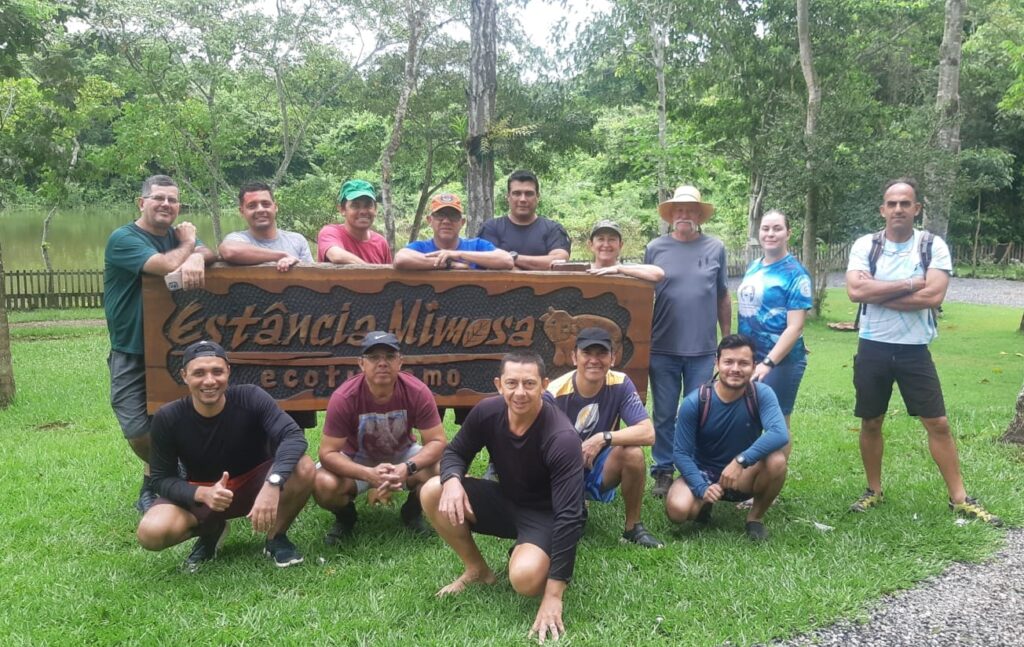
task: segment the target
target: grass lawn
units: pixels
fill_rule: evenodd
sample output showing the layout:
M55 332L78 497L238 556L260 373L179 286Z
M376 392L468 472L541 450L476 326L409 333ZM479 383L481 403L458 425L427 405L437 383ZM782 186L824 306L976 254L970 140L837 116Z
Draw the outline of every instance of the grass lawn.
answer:
M504 577L493 587L474 587L459 597L437 600L433 592L460 574L460 563L439 539L415 540L402 530L394 509L361 507L356 539L339 548L327 548L321 540L332 519L310 503L289 534L307 557L304 565L279 571L259 554L263 542L240 519L217 560L190 577L178 569L191 543L153 554L140 549L134 540L139 465L124 442L107 401L106 334L103 328L68 328L55 321L53 327L20 329L13 342L18 401L0 415L0 484L8 495L0 513L0 642L6 645L186 644L523 645L538 602L517 597ZM717 506L710 529L673 528L654 499L645 500L644 521L651 532L667 541L667 548L654 552L619 544L623 504L593 505L564 610L568 634L562 644L745 645L794 635L845 617L861 617L878 597L940 572L952 562L981 560L1002 546L1003 532L978 523L956 524L946 505L944 485L928 454L924 431L894 396L886 425L886 504L862 517L846 513L847 506L864 489L851 382L855 334L828 331L826 321L852 320L854 310L841 291L831 291L826 320L809 324L805 337L812 352L794 416L794 453L782 500L765 518L773 538L765 545L752 545L742 536L743 515L727 505ZM1014 527L1024 522L1022 449L995 442L1009 421L1024 371L1018 310L949 304L933 349L959 447L968 491ZM481 538L482 551L496 570L503 569L510 542ZM311 453L318 443L319 430L310 430Z

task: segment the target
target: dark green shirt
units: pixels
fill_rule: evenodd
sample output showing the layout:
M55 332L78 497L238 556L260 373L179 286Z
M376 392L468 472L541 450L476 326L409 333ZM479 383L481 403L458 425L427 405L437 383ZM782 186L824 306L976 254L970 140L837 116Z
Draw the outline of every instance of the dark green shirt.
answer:
M179 245L172 229L163 236L156 236L147 232L133 222L116 229L109 238L105 250L104 287L104 307L112 350L139 355L144 355L141 279L143 266L154 254L170 252Z

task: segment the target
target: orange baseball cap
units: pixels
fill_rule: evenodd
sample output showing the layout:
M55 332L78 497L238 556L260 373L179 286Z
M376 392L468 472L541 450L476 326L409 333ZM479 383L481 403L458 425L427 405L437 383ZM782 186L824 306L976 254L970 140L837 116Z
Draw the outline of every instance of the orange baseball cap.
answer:
M431 214L443 208L452 208L462 214L463 210L461 200L457 195L450 193L443 193L435 196L431 201L429 207Z

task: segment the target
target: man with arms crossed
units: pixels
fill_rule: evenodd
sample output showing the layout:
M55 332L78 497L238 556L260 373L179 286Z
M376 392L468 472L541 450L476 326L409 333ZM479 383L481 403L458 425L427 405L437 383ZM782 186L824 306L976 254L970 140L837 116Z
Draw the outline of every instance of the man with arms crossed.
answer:
M697 389L684 399L677 416L674 446L674 461L681 475L672 485L665 500L666 514L675 524L692 519L706 524L710 517L712 504L720 500L739 502L753 498L745 526L747 536L754 541L765 541L769 535L761 519L783 487L787 472L787 458L784 449L790 437L774 390L762 383L750 381L755 369L753 340L743 335L727 335L718 346L716 367L720 377L706 388ZM747 389L756 389L756 396L749 395Z
M247 515L255 532L268 534L264 551L280 568L303 562L303 557L285 534L311 494L315 469L312 461L305 453L307 443L302 431L265 391L254 385L229 386L230 368L223 347L211 341L199 341L185 349L181 374L190 395L162 406L153 419L152 465L154 486L161 496L141 521L136 534L142 547L157 552L193 537L199 537L184 564L186 570L196 571L203 562L213 559L228 530L228 519ZM184 467L188 479L178 476L179 463Z
M386 239L371 229L376 216L376 194L371 184L363 180L349 180L342 185L338 197L338 210L345 222L339 224L328 224L321 229L317 238L318 251L317 260L321 262L329 262L337 264L392 264L392 255Z
M966 493L961 476L957 451L946 414L941 386L927 345L938 335L932 310L942 304L948 285L952 265L948 247L940 237L934 237L930 262L926 271L921 256L921 238L924 232L914 229L913 222L922 208L917 198L916 182L909 178L899 178L886 184L880 209L885 226L874 274L871 265L873 235L862 236L852 247L846 277L849 299L862 305L858 350L854 359L855 415L861 418L860 449L867 479L867 490L850 506L852 512L865 512L883 501L881 478L883 447L882 427L895 380L898 385L909 415L918 416L927 433L930 452L947 486L949 508L959 515L979 519L997 526L1003 522Z
M276 223L277 207L270 186L261 182L250 182L241 187L239 193L239 211L248 224L247 230L228 234L219 247L219 252L223 260L233 265L253 265L266 262L275 262L278 271L285 272L298 263L313 263L308 243L302 234L278 229Z
M542 642L549 634L555 639L564 634L561 599L573 572L577 542L582 534L586 518L583 491L583 463L580 440L571 423L555 405L542 399L547 382L543 360L533 352L517 352L504 355L495 385L500 395L485 399L475 406L446 450L441 462L441 476L425 483L422 494L424 510L441 537L455 550L466 569L460 577L438 592L439 596L461 593L470 583L494 584L497 579L477 547L471 533L475 532L517 540L509 560L509 580L517 594L543 597L530 633L536 633ZM500 482L468 477L465 473L476 454L486 446L500 478Z
M657 497L665 496L673 476L673 438L681 388L684 397L711 378L715 362L716 323L723 337L731 332L731 300L728 292L725 248L720 240L702 233L700 226L713 215L713 204L702 202L700 192L693 186L678 187L673 197L659 205L659 216L669 224L669 233L651 241L646 248L644 263L662 267L666 279L656 284L649 371L653 400L653 414L656 438L652 451L652 494Z
M328 403L323 435L319 450L320 464L317 473L314 497L319 506L332 512L337 518L324 539L329 546L338 543L352 533L357 519L354 501L357 495L374 488L381 494L407 488L410 494L399 512L403 524L417 534L430 533L421 515L420 486L437 472L437 464L446 445L446 438L433 395L424 383L412 375L401 371L402 361L398 339L392 333L373 331L362 340L362 355L359 360L360 373L347 380L334 391ZM412 433L413 428L420 430L422 445L415 443Z
M654 429L634 384L626 374L610 370L616 358L611 337L605 329L593 327L580 330L572 356L576 369L552 381L547 389L574 425L582 441L585 492L588 498L606 503L613 501L616 486L621 483L625 506L625 528L621 541L634 543L647 548L661 548L664 544L646 530L640 519L646 468L643 447L654 443ZM618 429L622 420L629 426Z
M568 235L561 224L537 214L539 198L539 181L533 172L521 170L511 174L507 182L509 212L507 216L491 219L484 222L479 231L479 236L512 255L515 268L523 270L549 270L553 261L566 261L570 256L571 244Z
M111 379L111 404L124 436L134 452L144 462L144 475L136 508L144 514L156 499L151 480L149 467L151 418L148 414L146 401L141 277L144 273L164 276L180 270L183 289L196 289L205 286L205 265L215 260L215 254L197 239L195 226L188 222L174 223L180 209L179 190L174 180L165 175L154 175L144 181L138 204L140 215L133 223L118 228L109 237L104 254L104 306L111 346L108 362Z
M436 196L431 200L428 222L433 231L433 238L426 240L413 242L395 254L394 265L396 269L407 270L482 269L512 270L513 266L512 258L508 252L498 249L490 242L481 238L461 238L459 234L464 222L461 200L455 194L444 193Z

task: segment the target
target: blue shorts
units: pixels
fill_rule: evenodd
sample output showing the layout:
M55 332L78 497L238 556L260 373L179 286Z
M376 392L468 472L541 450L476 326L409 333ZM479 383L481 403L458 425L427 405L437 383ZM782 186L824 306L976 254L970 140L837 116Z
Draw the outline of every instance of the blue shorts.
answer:
M603 476L604 466L607 459L611 452L612 447L605 447L597 456L594 460L592 468L585 471L584 478L584 487L587 498L605 503L609 503L614 500L615 492L615 488L606 488L603 481Z
M807 365L806 354L798 360L794 360L789 356L770 370L762 382L771 388L777 396L783 415L790 415L794 408L799 387Z
M753 498L751 494L736 490L730 489L725 489L721 498L722 501L737 502L741 502ZM700 472L709 484L717 484L721 476L721 472L716 470L700 468Z

